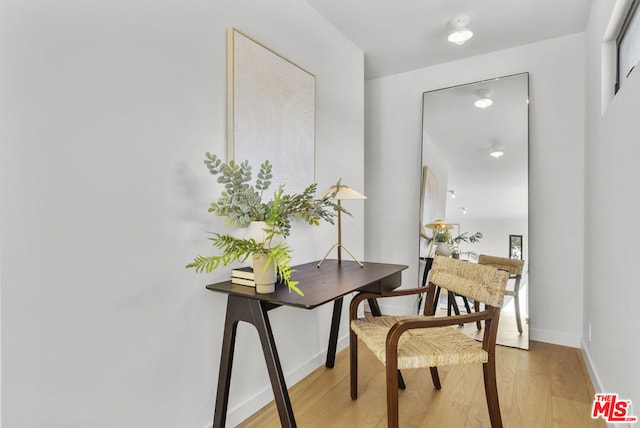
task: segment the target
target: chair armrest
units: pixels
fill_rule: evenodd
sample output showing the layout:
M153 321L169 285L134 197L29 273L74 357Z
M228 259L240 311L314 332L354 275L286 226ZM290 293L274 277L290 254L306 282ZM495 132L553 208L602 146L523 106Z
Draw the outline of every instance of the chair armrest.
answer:
M391 327L389 334L395 329L403 332L408 330L422 328L430 328L447 326L451 326L491 319L494 317L494 313L490 308L482 311L469 314L465 314L443 317L444 316L404 319L397 322Z
M407 331L414 329L451 326L466 323L470 323L484 320L490 323L496 316L500 312L500 308L488 307L484 311L468 314L444 317L431 317L404 319L398 321L390 328L386 338L387 349L392 348L397 349L398 343L401 335ZM489 324L487 324L482 344L483 349L486 349L489 341ZM495 341L495 337L492 339Z
M383 294L379 294L368 292L360 292L351 300L350 307L350 320L356 319L357 309L358 305L363 301L369 299L374 299L394 297L433 292L435 289L435 285L430 282L427 286L415 288L396 290Z
M405 289L396 290L382 294L378 294L369 292L359 292L356 298L362 296L361 300L374 298L378 299L381 298L385 298L417 294L426 293L429 291L429 286L421 287Z

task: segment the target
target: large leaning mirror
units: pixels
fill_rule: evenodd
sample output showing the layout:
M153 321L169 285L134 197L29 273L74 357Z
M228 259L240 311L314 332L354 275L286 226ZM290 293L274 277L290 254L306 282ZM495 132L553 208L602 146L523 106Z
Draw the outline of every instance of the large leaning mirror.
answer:
M509 294L505 299L501 315L497 344L527 349L529 345L528 328L528 122L528 72L504 77L426 92L423 97L422 168L421 174L420 237L421 282L424 277L424 270L438 247L441 252L449 250L455 257L477 264L481 255L525 260L517 292L515 275L508 285ZM444 246L436 241L442 239L433 227L439 220L447 224L449 242ZM465 303L473 309L473 302L465 302L459 296L451 310L466 312ZM468 335L481 338L482 332L474 325L469 324L464 327ZM441 293L438 303L438 311L447 310L447 293ZM518 328L518 314L522 328Z

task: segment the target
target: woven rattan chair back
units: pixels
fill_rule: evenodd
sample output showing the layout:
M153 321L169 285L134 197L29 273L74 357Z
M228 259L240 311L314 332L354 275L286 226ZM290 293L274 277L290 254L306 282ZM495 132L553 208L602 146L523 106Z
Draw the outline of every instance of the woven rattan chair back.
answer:
M518 259L512 259L481 254L478 258L478 264L490 266L494 267L499 269L508 271L512 275L517 276L522 274L524 266L524 260Z
M502 270L497 270L491 267L468 262L441 256L436 256L429 275L429 282L460 295L472 298L476 301L495 307L501 307L503 303L506 283L509 273Z

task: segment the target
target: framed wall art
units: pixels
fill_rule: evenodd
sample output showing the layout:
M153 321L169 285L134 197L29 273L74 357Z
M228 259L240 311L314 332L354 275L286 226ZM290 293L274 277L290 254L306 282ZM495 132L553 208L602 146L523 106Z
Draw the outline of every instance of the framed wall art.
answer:
M420 213L421 229L427 224L436 221L437 206L439 199L439 188L438 179L431 169L424 165L423 164L420 203Z
M302 68L234 28L227 31L227 115L228 159L238 162L248 160L255 171L265 159L273 163L273 176L271 190L275 191L280 184L286 185L287 192L300 192L311 183L315 182L314 158L315 114L315 76Z

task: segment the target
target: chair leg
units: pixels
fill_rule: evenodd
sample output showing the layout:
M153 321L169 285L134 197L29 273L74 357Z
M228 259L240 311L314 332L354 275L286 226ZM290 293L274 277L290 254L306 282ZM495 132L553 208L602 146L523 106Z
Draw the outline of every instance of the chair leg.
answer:
M399 424L398 393L398 377L397 360L387 361L386 369L387 399L388 428L398 428Z
M439 390L441 389L441 385L438 372L437 367L430 367L430 371L435 390Z
M398 379L398 385L399 389L405 390L406 389L406 385L403 378L402 374L400 370L399 369L397 373Z
M514 297L515 313L518 331L521 335L523 332L520 310L519 298L519 294L517 291Z
M491 358L490 357L489 362L483 364L483 370L485 390L488 409L492 428L502 428L502 423L499 404L497 386L495 364L495 359Z

